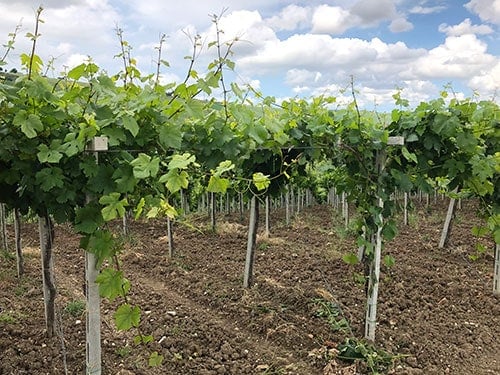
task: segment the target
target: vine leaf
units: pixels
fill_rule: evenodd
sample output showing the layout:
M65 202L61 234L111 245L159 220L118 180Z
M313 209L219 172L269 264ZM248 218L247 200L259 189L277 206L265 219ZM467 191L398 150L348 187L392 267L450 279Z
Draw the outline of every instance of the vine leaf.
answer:
M37 157L40 162L43 163L58 163L62 157L63 155L62 153L56 150L50 149L47 145L43 144L42 144L38 146L39 152L37 153Z
M109 299L112 303L116 297L126 295L130 289L130 283L127 279L123 277L123 272L110 268L106 268L96 277L96 281L99 285L99 291L101 296Z
M154 367L160 366L162 363L164 358L163 355L157 354L159 353L155 351L153 352L152 352L148 361L149 365L149 366Z
M15 116L13 120L13 125L20 126L21 130L27 137L31 139L36 137L38 132L42 131L44 127L43 124L38 116L34 114L29 114L24 110L20 110Z
M80 246L90 252L94 254L98 259L97 263L96 268L99 269L104 261L104 260L113 258L111 257L115 255L115 243L112 235L109 231L105 230L98 230L92 234L82 238L80 242Z
M36 173L35 178L36 181L40 186L43 191L47 192L51 191L54 187L62 187L64 184L63 178L64 179L63 173L61 168L56 167L51 168L45 168Z
M115 323L118 330L127 330L133 327L138 327L139 325L141 313L140 312L140 308L137 306L132 306L128 303L124 303L118 308L114 314Z
M83 233L90 234L95 232L100 226L104 224L104 220L102 216L101 212L99 208L95 206L86 206L80 208L76 211L75 224L75 228L78 232Z
M129 115L126 115L122 117L122 121L124 128L128 130L132 135L134 137L136 137L139 131L139 126L135 118Z
M208 186L207 189L208 192L219 193L225 193L228 188L230 184L230 183L229 179L225 178L218 177L217 175L212 175L209 180Z
M252 179L254 184L259 191L264 190L270 185L270 181L269 176L265 175L261 172L258 172L253 174Z
M126 211L125 207L129 205L126 198L120 200L121 194L116 192L114 192L107 195L103 196L99 199L99 203L106 206L100 210L105 221L110 221L119 217L123 217Z
M138 157L130 162L133 167L133 174L135 178L140 179L144 179L150 177L155 177L159 171L159 167L160 159L156 157L151 158L148 154L140 153Z

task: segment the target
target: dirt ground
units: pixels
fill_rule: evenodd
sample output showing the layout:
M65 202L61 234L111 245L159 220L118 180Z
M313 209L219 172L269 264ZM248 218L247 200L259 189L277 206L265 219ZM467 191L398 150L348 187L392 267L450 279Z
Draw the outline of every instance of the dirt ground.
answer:
M338 344L350 337L363 338L365 298L360 266L348 266L341 257L356 246L348 230L342 229L342 219L332 207L320 205L303 209L287 227L282 212L272 212L270 238L259 235L255 263L254 286L248 290L242 288L247 236L246 220L240 221L239 215L219 217L216 234L210 230L206 216L189 216L188 225L176 223L174 229L175 256L169 259L165 221L132 222L120 259L125 273L132 284L130 302L142 308L141 331L154 336L154 341L146 346L134 346L133 339L137 332L117 332L111 318L116 304L102 301L103 374L278 374L319 375L371 373L367 364L346 362L336 357ZM471 226L478 222L474 202L464 202L455 219L450 239L445 249L437 249L446 210L447 201L439 201L428 206L417 204L417 210L411 214L409 226L400 225L400 233L383 251L397 259L392 267L382 266L376 347L398 356L389 374L442 374L465 375L500 374L500 298L492 295L493 253L490 249L476 261L469 260L478 240L471 236ZM27 274L20 279L16 278L15 257L5 252L0 255L0 374L81 374L85 372L85 315L83 302L84 254L78 247L79 239L68 226L56 226L55 257L59 335L49 340L45 334L37 224L24 223L22 231ZM148 356L154 350L165 358L159 367L148 366ZM331 322L324 316L325 305L337 315ZM491 250L493 243L483 241Z

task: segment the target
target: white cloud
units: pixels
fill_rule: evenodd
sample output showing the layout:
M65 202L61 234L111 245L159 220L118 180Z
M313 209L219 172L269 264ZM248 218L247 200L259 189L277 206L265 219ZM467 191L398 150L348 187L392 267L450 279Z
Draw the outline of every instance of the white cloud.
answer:
M350 9L350 13L357 16L361 18L363 24L368 25L375 25L379 22L385 20L391 19L396 16L396 8L393 0L379 0L375 1L371 0L360 0Z
M413 29L413 24L403 17L401 17L394 19L391 23L389 28L393 33L404 32L409 31Z
M415 6L409 10L409 13L414 14L419 14L424 15L436 13L443 11L443 10L447 8L443 6L425 7L419 6Z
M429 51L427 56L420 58L413 66L414 72L417 76L430 79L435 78L440 78L444 79L449 78L468 78L480 73L485 69L494 64L497 59L493 56L486 53L487 45L483 42L477 39L475 35L469 34L459 36L451 36L446 38L445 43Z
M356 18L350 12L340 7L336 6L321 5L315 9L312 18L312 32L315 33L340 34L344 33L349 28L356 24Z
M467 9L476 14L484 21L490 22L495 24L500 25L500 0L472 0L464 5Z
M444 33L449 36L458 36L466 34L486 35L493 33L493 29L487 25L472 25L471 20L468 18L464 20L464 21L457 25L452 26L444 23L439 26L439 31Z
M500 89L500 61L497 61L496 65L493 66L491 70L484 70L479 74L471 78L468 83L469 87L473 90L477 90L478 92L492 95L497 94Z
M303 28L310 24L311 9L306 7L302 7L295 5L290 5L281 10L279 14L266 19L266 24L273 29L278 31L283 30L290 31Z

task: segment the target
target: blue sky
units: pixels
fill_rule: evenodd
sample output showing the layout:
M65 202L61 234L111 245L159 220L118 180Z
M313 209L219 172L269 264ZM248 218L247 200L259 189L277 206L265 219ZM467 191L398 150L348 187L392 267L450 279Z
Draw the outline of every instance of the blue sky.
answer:
M44 9L37 53L46 61L55 56L53 75L80 63L90 57L111 75L121 69L120 60L114 57L120 50L115 28L120 27L133 48L132 53L144 73L155 72L156 47L162 32L167 36L163 58L169 61L171 67L162 69L162 82L183 81L188 64L183 57L191 53L191 39L199 34L204 45L195 67L201 75L215 52L206 46L215 36L210 14L222 14L220 25L227 42L236 37L242 40L235 44L233 59L236 63L236 73L227 77L243 85L251 85L263 93L280 99L329 95L337 97L340 102L351 99L345 89L353 77L359 103L364 109L389 108L392 104L392 94L398 89L414 104L437 97L445 85L450 84L458 97L470 97L475 92L485 99L498 98L500 83L500 0L274 0L184 0L180 1L162 0L47 0L42 3ZM8 39L8 34L21 22L16 48L8 57L9 66L19 66L19 53L29 52L29 41L23 36L34 28L34 12L41 2L29 0L0 1L0 41L3 45Z

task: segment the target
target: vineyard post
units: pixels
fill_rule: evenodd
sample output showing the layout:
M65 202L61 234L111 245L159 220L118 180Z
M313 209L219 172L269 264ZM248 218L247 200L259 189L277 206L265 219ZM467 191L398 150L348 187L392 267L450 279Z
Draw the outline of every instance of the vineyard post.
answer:
M493 289L493 293L497 295L500 295L500 244L496 243L498 244L495 244L495 255L494 274Z
M3 250L7 251L8 249L7 238L6 217L5 205L4 203L0 203L0 226L2 242L1 245Z
M42 269L43 294L44 298L44 307L46 323L47 335L50 339L55 333L55 302L56 292L54 276L53 245L53 227L48 213L39 216L39 233L41 253Z
M95 254L85 251L85 258L86 295L87 302L86 321L86 375L100 375L102 371L101 366L101 330L99 285L95 282L99 272L97 268L97 258ZM87 147L87 151L93 152L97 165L98 163L98 152L108 150L107 137L95 137ZM93 198L88 195L86 200L89 201Z
M174 254L174 249L173 230L173 224L171 219L167 215L167 228L168 244L169 258L173 258Z
M377 229L374 242L374 254L373 259L370 265L370 271L368 287L368 294L366 314L365 325L365 338L372 341L375 341L375 334L377 317L377 305L379 285L380 273L382 242L382 231L384 223L383 215L384 203L383 197L377 196L377 203L379 208ZM381 175L385 169L386 159L386 150L382 150L377 152L376 162L379 175ZM387 145L404 145L404 137L389 137Z
M408 192L404 192L404 225L408 225Z
M14 212L14 222L15 244L16 253L17 273L18 277L21 277L24 273L24 260L22 252L21 233L21 217L19 209L15 207Z
M210 211L210 218L212 231L215 232L216 230L216 197L214 192L210 192L210 203L209 207Z
M345 220L345 228L347 229L349 225L349 209L345 191L344 193L343 191L342 194L342 215Z
M257 198L254 194L251 199L250 204L250 213L248 234L247 247L245 266L243 285L244 288L248 288L252 285L253 281L253 274L254 258L256 246L256 242L258 226L259 207Z
M444 248L446 241L448 237L450 227L453 216L456 199L452 197L450 200L448 208L446 217L442 231L440 240L438 248ZM453 192L455 195L458 191L458 188L454 188Z
M266 195L265 202L265 236L267 239L270 235L270 199L269 195Z
M285 211L286 225L289 225L290 223L290 186L288 185L286 186L285 201Z

